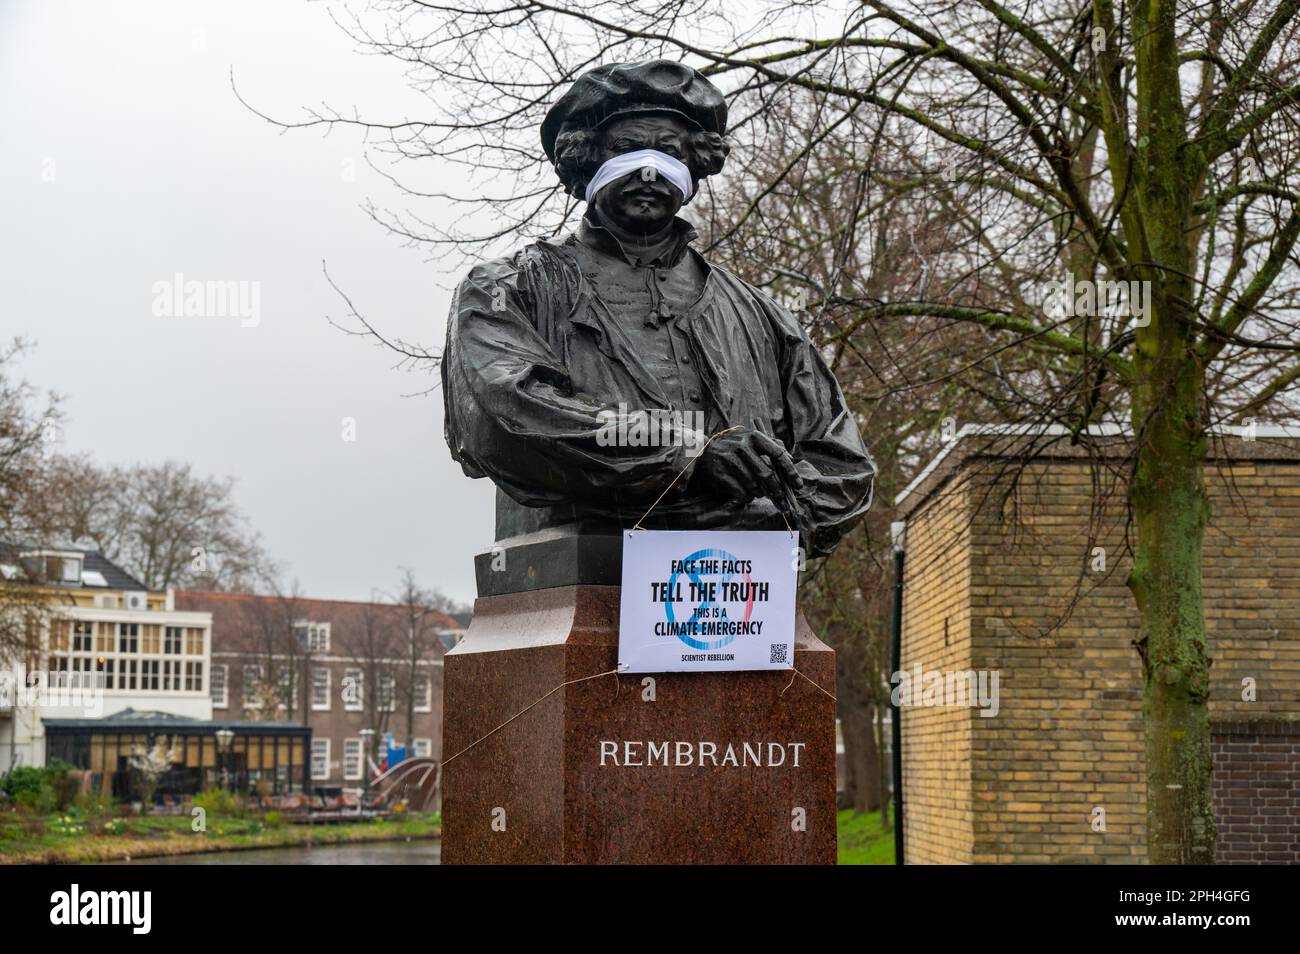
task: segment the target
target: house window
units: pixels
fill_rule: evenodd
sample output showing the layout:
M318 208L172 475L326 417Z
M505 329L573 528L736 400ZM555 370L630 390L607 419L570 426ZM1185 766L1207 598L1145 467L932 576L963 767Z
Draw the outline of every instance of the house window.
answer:
M210 686L210 694L213 707L223 709L228 708L228 686L227 682L228 666L224 664L214 664L211 669L209 678Z
M165 628L164 653L169 655L181 653L182 635L182 628L169 626Z
M416 674L414 688L414 709L418 712L430 712L432 708L432 692L431 679L427 673Z
M414 756L422 758L430 757L432 752L431 739L427 738L416 738L414 741Z
M287 665L279 673L277 681L278 691L278 697L277 704L279 708L289 708L296 709L298 698L298 687L294 669Z
M312 710L325 711L331 709L331 674L328 668L314 668L312 683Z
M139 639L139 624L133 623L120 623L118 634L118 652L138 653Z
M146 660L141 662L141 671L140 690L157 690L159 685L159 661L155 660Z
M50 579L68 583L80 583L82 576L81 572L82 566L80 558L59 558L54 561L59 571L59 576L50 575ZM52 572L56 567L51 567Z
M394 676L390 674L381 674L378 679L377 696L376 701L379 711L395 711L395 687L396 681Z
M349 738L344 740L343 772L346 780L360 780L362 776L362 740L358 738Z
M185 664L185 691L190 692L202 691L202 678L203 662L187 661Z
M294 632L299 644L309 653L328 653L330 649L330 623L319 623L299 622L294 625Z
M80 651L89 652L93 651L93 635L94 623L86 621L75 621L73 625L72 646L73 651Z
M312 625L308 634L308 651L315 653L328 653L330 649L330 623L320 623Z
M138 665L138 661L134 659L120 660L118 672L118 689L135 690L137 687Z
M311 760L311 776L313 780L325 780L329 779L330 769L329 763L330 757L330 739L326 738L312 739Z
M244 706L248 708L261 708L261 683L262 679L261 668L260 664L246 664L243 668L243 679L242 686Z
M186 653L190 655L203 655L205 638L205 630L198 628L190 628L186 630Z
M345 711L362 711L363 707L364 685L364 674L361 669L351 668L344 671L342 690L342 696L344 703Z

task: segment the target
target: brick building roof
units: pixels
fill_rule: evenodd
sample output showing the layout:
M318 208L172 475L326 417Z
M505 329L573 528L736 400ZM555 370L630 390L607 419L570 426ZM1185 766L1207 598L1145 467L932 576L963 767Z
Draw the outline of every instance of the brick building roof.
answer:
M207 611L213 615L212 646L214 652L257 652L260 646L259 631L268 626L284 625L285 621L303 621L313 623L329 623L331 628L332 652L338 653L346 642L364 631L367 614L373 614L372 623L390 626L405 626L401 606L387 603L284 597L237 593L181 590L175 593L175 607L179 610ZM456 619L441 611L432 611L427 619L431 629L441 634L461 634L464 628Z

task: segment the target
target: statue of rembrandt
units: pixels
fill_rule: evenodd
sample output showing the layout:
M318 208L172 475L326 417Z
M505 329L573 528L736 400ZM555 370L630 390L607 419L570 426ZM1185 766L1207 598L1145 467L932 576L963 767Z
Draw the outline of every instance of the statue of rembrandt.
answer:
M577 523L630 528L672 483L643 526L666 529L779 529L790 523L811 555L826 555L868 509L874 469L837 382L795 317L762 292L707 260L692 247L696 231L676 213L697 194L702 179L720 171L728 154L725 100L705 76L677 62L656 60L601 66L581 76L548 112L540 129L543 147L566 191L587 204L576 231L475 266L460 285L453 302L442 366L447 442L469 477L490 477L500 489L498 507L511 512L506 525L535 528Z

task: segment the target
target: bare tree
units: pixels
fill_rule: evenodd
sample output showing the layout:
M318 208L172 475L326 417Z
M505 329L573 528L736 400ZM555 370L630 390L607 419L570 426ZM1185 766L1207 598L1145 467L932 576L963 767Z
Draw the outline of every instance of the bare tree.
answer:
M170 586L217 590L250 590L265 573L269 562L256 536L234 502L234 479L201 478L189 465L175 462L127 467L103 467L83 456L55 458L42 476L46 489L40 496L39 520L68 539L86 541L154 590Z
M48 396L41 410L34 402L38 395L31 386L14 377L17 364L27 346L20 339L0 347L0 566L0 646L0 665L22 660L36 649L48 612L48 596L31 584L42 582L23 573L17 558L23 544L43 542L48 530L39 520L43 473L48 464L46 450L61 421L56 398Z
M376 743L389 729L398 704L397 681L408 639L404 616L398 606L371 601L362 605L356 610L350 625L342 632L333 636L336 646L361 672L360 686L344 686L342 691L359 693L366 726L374 731L369 742L370 748L362 757L367 760L374 760Z
M424 699L431 699L434 689L433 668L430 664L439 656L438 628L445 607L451 605L446 597L435 591L421 587L410 568L402 568L402 575L394 603L405 631L405 637L399 671L396 675L396 693L405 717L405 738L408 752L414 754L415 722L415 707Z
M240 674L243 697L251 715L270 720L296 718L298 702L302 704L304 723L310 706L308 680L310 653L307 641L300 637L298 623L301 618L301 589L296 579L285 587L273 579L266 584L272 591L267 595L239 602L238 618L244 645L258 661Z

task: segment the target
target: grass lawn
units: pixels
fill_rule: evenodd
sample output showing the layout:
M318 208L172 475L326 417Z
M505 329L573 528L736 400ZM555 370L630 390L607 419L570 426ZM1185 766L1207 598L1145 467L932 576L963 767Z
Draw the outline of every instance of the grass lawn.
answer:
M838 813L837 825L838 831L838 865L894 865L894 838L892 829L882 830L879 813L875 812L865 814L846 809Z
M267 824L266 819L208 816L206 832L191 831L191 816L87 817L74 813L56 814L37 819L6 813L0 814L0 864L80 863L225 850L277 847L307 844L325 844L434 837L438 832L438 815L414 813L385 819L326 825Z

